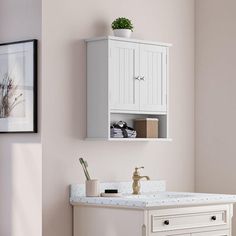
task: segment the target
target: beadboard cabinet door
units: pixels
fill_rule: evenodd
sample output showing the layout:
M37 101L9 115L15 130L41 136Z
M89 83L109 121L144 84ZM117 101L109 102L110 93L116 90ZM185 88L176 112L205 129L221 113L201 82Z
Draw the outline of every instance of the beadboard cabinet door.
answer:
M140 47L140 111L161 112L167 112L167 48L155 45L151 45L141 44Z
M114 110L131 111L139 110L139 49L139 44L130 42L111 41L109 47L110 45L110 53L109 58L110 56L109 65L110 87L109 91L110 105L110 109Z

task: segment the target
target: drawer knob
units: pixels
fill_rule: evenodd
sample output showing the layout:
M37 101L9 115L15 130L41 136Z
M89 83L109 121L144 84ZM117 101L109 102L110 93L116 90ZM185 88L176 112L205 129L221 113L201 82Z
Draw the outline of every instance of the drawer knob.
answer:
M216 219L216 216L212 216L211 219L213 221L217 220Z
M164 223L164 225L169 225L169 220L165 220Z

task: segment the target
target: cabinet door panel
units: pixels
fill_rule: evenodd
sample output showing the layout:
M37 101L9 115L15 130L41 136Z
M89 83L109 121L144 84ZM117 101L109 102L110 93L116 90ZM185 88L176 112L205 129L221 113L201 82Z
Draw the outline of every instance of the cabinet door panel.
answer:
M112 41L110 45L110 88L109 92L110 102L110 109L115 110L139 110L139 49L139 45L134 43L114 41Z
M219 230L217 231L202 232L198 233L193 233L192 236L231 236L229 230Z
M192 234L190 233L184 233L186 232L180 233L181 232L177 233L176 231L168 231L170 232L165 232L155 233L151 233L151 236L192 236Z
M166 236L191 236L191 234L168 234L167 232Z
M152 45L144 45L144 44L140 46L140 79L141 77L140 84L140 110L144 111L163 112L167 112L167 98L166 100L167 92L167 49L164 47Z

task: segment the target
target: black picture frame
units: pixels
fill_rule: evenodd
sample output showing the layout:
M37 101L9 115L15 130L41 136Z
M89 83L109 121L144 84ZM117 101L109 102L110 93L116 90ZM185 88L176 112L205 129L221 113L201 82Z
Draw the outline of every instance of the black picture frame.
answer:
M32 115L31 120L32 118L32 123L31 128L27 129L8 130L4 130L0 128L0 134L9 133L38 133L38 40L36 39L29 39L31 40L26 40L11 42L4 43L0 43L0 49L3 47L7 47L12 45L31 44L32 46L32 82L33 86L32 90L33 94L32 99ZM0 69L1 67L1 61L0 63ZM1 117L0 119L0 125L1 123Z

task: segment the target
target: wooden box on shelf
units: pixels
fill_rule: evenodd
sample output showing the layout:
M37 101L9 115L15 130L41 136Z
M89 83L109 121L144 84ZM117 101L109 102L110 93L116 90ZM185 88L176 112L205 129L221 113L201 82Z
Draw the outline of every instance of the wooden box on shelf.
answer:
M134 120L134 129L136 130L137 134L137 138L158 138L158 121L160 121L156 118L145 118L143 119L138 119Z

